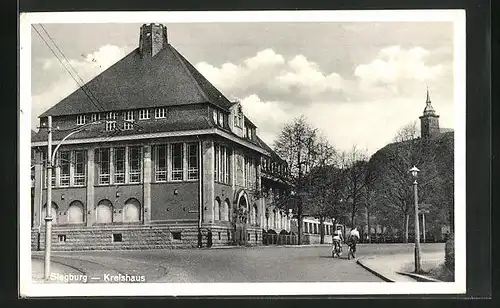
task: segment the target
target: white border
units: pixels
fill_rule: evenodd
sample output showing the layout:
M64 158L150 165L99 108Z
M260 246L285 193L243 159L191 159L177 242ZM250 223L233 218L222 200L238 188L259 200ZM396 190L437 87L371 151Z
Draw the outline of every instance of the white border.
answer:
M20 265L20 295L30 297L61 296L167 296L254 295L301 295L408 294L458 294L466 292L465 269L466 265L465 224L465 121L466 102L465 97L465 10L404 10L402 11L299 11L219 12L119 12L23 13L20 17L20 152L19 160L20 184L19 198L20 202L19 234ZM159 20L163 23L238 22L354 22L415 21L428 22L433 21L454 22L454 94L455 112L454 116L455 130L455 229L456 278L454 283L253 283L249 284L233 283L135 284L34 284L31 279L30 220L30 193L22 193L30 190L30 151L31 115L31 23L141 23Z

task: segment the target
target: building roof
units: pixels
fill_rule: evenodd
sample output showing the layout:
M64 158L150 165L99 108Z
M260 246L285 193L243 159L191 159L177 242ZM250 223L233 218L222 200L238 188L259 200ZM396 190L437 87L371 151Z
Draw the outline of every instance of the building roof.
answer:
M232 103L200 73L171 45L167 45L153 57L142 57L138 47L106 70L72 93L50 109L43 113L40 117L82 114L106 111L135 109L155 107L205 103L210 103L224 110L228 110ZM90 101L87 93L93 98L95 105Z

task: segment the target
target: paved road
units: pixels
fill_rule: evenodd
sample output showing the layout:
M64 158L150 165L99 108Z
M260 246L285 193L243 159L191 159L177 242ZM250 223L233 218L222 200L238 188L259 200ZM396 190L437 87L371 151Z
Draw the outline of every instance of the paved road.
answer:
M330 255L330 247L326 246L317 247L263 247L219 249L191 249L140 251L107 251L73 252L54 252L52 260L58 263L67 265L77 269L91 277L102 278L105 273L113 274L144 275L147 282L369 282L381 280L361 267L353 261L348 261L344 256L340 259L332 259ZM408 253L413 251L413 245L398 244L374 245L359 245L358 257L383 254ZM437 251L444 248L443 244L425 244L421 246L424 251ZM34 258L43 259L43 254L35 253ZM89 280L89 282L103 282L101 279Z

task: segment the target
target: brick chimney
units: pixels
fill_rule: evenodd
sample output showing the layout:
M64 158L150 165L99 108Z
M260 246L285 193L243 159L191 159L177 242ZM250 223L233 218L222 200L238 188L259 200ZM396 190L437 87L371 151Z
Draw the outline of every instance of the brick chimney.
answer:
M168 45L167 30L166 26L159 24L155 24L145 24L141 26L140 33L139 50L142 57L148 56L153 57L161 50Z

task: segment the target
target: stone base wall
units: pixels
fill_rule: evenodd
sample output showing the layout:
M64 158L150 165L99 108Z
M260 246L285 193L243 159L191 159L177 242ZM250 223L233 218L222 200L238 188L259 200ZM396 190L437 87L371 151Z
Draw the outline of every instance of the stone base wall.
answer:
M198 227L195 225L155 225L151 226L129 226L66 228L52 228L52 250L57 251L86 250L129 250L152 249L198 248ZM211 227L211 247L229 246L233 245L231 239L231 233L228 227ZM31 251L44 250L45 244L45 231L43 228L40 233L36 230L32 230L31 237ZM249 246L262 245L262 233L260 229L249 228L246 232L250 234ZM209 235L208 228L204 227L201 229L202 237L202 247L208 247L209 242Z

